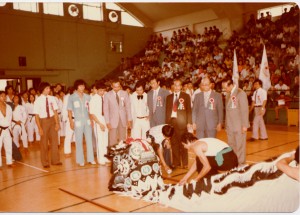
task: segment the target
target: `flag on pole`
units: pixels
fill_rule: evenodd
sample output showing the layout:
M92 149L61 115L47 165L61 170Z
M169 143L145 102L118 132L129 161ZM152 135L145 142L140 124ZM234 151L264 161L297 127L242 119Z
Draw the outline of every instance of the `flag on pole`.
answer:
M239 78L238 65L237 60L236 51L234 48L234 53L233 68L233 72L232 79L234 84L238 87L239 87Z
M269 70L267 57L265 45L264 44L262 59L260 67L259 79L261 80L263 85L262 88L266 90L267 92L270 87L271 87L270 74Z

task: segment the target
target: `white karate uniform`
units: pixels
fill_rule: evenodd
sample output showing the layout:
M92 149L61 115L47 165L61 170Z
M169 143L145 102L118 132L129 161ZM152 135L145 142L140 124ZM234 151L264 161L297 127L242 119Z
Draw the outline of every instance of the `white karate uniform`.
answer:
M26 125L28 140L29 142L33 142L34 140L34 133L36 133L36 140L39 141L40 141L40 136L38 128L36 122L33 110L34 104L32 103L25 103L25 106L24 104L27 114L27 118Z
M107 154L108 138L108 129L106 126L104 115L102 115L102 109L103 107L102 102L104 99L104 97L102 101L101 95L96 94L91 98L90 103L90 114L91 114L95 115L98 120L105 126L105 131L101 131L100 125L95 122L94 123L94 129L96 140L96 144L97 160L99 164L104 164L110 161L103 155Z
M19 136L21 136L21 138L23 145L24 148L28 148L27 131L26 133L25 125L27 118L26 108L21 105L17 105L14 109L13 112L13 114L12 121L13 119L12 126L13 140L17 147L20 147L19 140ZM21 125L17 125L19 124L15 123L19 121L21 121Z
M1 157L2 146L4 143L5 154L6 160L6 164L8 165L12 164L12 139L10 131L11 127L12 117L12 110L10 106L8 105L6 105L6 116L3 115L1 111L0 112L0 155L0 168L2 165L2 155Z
M70 122L68 116L67 105L68 107L68 101L70 94L66 94L64 97L63 102L63 106L61 115L62 115L63 120L65 123L65 131L64 148L64 154L70 154L71 152L71 142L75 142L74 130L72 130L70 126Z
M60 136L65 136L65 121L64 123L62 114L63 106L63 101L61 99L57 99L58 105L58 117L60 125L59 136L62 137Z
M130 95L131 105L131 110L133 122L133 126L131 132L131 137L135 139L146 139L146 133L150 128L149 113L149 109L147 103L147 95L144 91L142 100L137 98L137 93L135 92Z

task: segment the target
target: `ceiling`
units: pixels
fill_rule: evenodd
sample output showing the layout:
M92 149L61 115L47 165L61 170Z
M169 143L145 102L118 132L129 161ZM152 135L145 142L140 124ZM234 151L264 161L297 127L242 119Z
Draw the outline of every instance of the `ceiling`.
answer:
M231 13L244 13L274 6L282 4L287 4L287 2L282 3L278 2L267 2L257 3L241 2L229 3L223 2L219 3L201 2L187 2L189 3L181 2L136 2L124 3L118 2L118 5L122 7L126 10L131 13L137 18L141 21L147 26L153 26L153 24L159 21L195 12L204 10L211 9L221 18L230 15L234 15Z

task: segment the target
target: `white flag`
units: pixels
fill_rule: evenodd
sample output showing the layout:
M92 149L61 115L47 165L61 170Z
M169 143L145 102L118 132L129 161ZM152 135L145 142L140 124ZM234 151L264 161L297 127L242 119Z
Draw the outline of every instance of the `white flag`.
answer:
M234 53L233 68L233 72L232 79L234 84L238 87L239 87L239 77L238 66L236 52L234 48Z
M266 52L265 45L264 46L263 52L262 59L260 67L259 79L261 80L263 85L262 88L266 90L267 92L270 87L271 87L270 74L268 64L267 56Z

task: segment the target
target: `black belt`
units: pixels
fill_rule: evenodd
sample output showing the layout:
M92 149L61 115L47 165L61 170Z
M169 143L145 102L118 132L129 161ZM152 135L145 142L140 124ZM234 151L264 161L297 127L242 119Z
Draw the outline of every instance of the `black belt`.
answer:
M143 116L145 117L136 117L139 119L147 118L147 116Z
M15 123L16 124L12 127L12 131L13 130L15 126L20 126L21 128L21 137L22 135L22 123L20 124L16 123L18 122L14 120L11 121Z
M257 107L262 107L262 105L258 105L260 106L254 106Z
M32 120L34 116L35 118L35 114L29 114L29 116L32 116L30 120L31 123Z
M0 137L1 135L3 130L7 130L5 129L9 128L9 126L7 127L0 126ZM12 134L11 133L11 135L12 135Z

